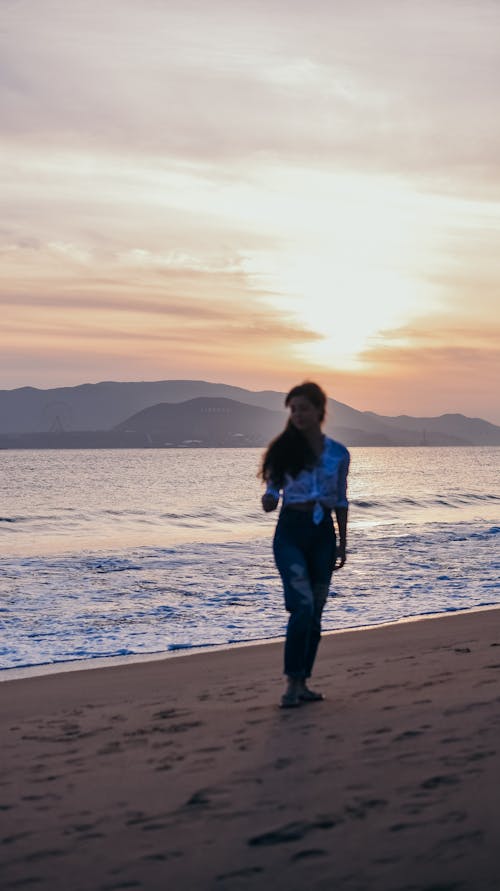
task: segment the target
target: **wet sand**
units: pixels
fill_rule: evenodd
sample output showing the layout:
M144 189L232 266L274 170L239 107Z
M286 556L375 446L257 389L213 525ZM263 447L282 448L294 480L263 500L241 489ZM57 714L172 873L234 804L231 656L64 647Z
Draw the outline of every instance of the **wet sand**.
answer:
M0 684L1 720L0 856L2 889L27 888L55 891L111 891L115 889L250 889L352 891L494 891L500 887L499 827L500 731L500 611L488 610L323 637L313 686L325 692L326 701L286 711L276 708L282 689L280 644L268 644L145 663L9 681Z

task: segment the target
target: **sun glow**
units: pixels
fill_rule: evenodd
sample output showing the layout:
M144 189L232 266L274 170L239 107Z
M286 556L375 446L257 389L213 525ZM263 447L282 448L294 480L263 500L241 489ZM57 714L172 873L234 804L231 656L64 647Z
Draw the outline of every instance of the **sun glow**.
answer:
M321 335L320 339L299 347L300 357L331 367L358 367L360 355L373 337L386 328L395 327L407 319L409 311L417 311L421 297L418 286L415 282L389 269L371 267L361 262L357 267L349 263L336 263L334 267L325 257L304 256L296 259L295 264L289 268L288 274L293 276L294 285L299 293L295 303L295 312L299 320L311 327Z
M436 234L428 229L428 214L418 195L399 181L388 178L326 176L297 171L280 212L272 218L273 229L286 233L286 246L278 245L274 251L248 257L244 268L259 286L272 293L265 298L281 311L289 312L301 325L318 334L318 339L297 345L297 354L303 359L331 367L354 368L360 365L360 355L374 337L387 328L397 326L432 309L440 299L436 289L427 280L433 262Z

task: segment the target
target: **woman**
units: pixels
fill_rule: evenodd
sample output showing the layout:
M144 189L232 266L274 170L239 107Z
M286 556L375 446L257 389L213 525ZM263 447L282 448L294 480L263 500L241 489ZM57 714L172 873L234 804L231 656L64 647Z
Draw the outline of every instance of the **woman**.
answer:
M321 616L328 594L332 572L344 566L346 559L346 539L348 504L346 492L350 456L347 448L322 433L327 397L316 383L306 382L290 390L284 403L289 410L289 418L285 429L268 447L264 455L260 474L267 486L261 502L265 512L275 511L282 492L282 507L277 524L273 544L274 558L283 583L286 609L289 613L284 655L284 671L288 681L287 688L281 700L281 707L288 708L323 699L323 695L308 688L306 681L311 675L321 633ZM338 546L331 512L335 509L339 538Z

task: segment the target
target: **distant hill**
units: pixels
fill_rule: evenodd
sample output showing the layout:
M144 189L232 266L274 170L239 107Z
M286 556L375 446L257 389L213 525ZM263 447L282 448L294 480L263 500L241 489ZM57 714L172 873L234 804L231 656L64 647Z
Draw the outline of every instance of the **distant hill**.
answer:
M407 416L387 417L383 418L384 427L389 430L399 430L403 429L413 433L418 432L424 439L429 438L435 441L440 434L476 445L494 445L499 444L499 437L500 427L494 425L479 418L469 418L460 414L445 414L438 417L430 417L418 418ZM366 416L380 421L380 417L376 415L367 411Z
M130 445L148 445L147 434L167 442L204 439L200 431L205 430L207 442L215 443L217 436L224 438L224 444L261 445L282 429L286 415L284 408L284 393L273 391L252 391L230 385L200 381L171 380L152 382L106 382L46 390L29 387L0 391L0 447L95 447L99 444L120 447L126 442ZM459 414L449 414L434 418L386 417L370 412L361 412L335 400L329 399L326 432L348 445L500 445L500 428L481 419L471 419ZM210 400L223 400L217 412L215 403L209 406Z
M118 425L115 429L127 435L141 433L146 436L149 444L153 446L260 446L276 435L283 426L284 413L246 404L225 398L214 398L200 397L181 403L162 403L145 409Z

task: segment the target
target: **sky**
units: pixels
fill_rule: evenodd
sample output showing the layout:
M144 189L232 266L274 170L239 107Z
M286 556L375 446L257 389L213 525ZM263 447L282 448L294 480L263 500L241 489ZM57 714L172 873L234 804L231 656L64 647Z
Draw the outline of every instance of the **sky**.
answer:
M209 0L0 0L0 189L2 197L0 224L0 390L30 385L45 388L108 380L202 379L250 388L284 390L307 378L319 381L332 397L364 411L425 416L455 411L499 423L500 236L500 5L497 0Z

